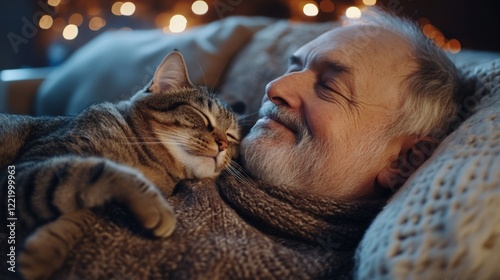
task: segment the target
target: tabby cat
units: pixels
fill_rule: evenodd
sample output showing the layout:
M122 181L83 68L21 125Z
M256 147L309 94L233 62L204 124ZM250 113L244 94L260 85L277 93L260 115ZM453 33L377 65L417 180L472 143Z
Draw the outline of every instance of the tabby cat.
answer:
M26 240L18 261L21 273L26 278L46 278L61 266L66 256L95 218L94 209L111 201L118 201L123 204L132 212L139 223L159 238L171 235L175 225L174 215L164 196L170 195L179 180L186 179L214 178L231 163L231 159L236 153L239 140L239 128L236 119L231 110L213 96L203 87L194 86L189 80L185 63L180 53L172 52L160 64L150 85L127 100L114 105L107 103L93 106L74 117L36 118L24 116L0 115L0 179L2 191L2 213L7 207L7 166L15 167L15 215L20 217L16 230L18 234L31 233Z

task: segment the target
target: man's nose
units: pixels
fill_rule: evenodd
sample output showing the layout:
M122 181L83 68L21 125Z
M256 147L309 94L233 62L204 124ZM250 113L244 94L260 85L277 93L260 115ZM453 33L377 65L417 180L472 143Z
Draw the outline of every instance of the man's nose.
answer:
M300 93L303 88L305 81L301 79L300 72L292 72L284 75L268 83L266 87L266 94L263 101L269 100L279 106L285 106L291 109L299 108L301 104L301 97Z

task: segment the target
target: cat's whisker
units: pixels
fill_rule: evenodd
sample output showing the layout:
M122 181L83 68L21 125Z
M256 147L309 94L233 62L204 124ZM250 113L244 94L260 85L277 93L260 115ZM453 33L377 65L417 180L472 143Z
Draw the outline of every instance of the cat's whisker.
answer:
M238 122L242 121L248 118L249 117L250 117L259 113L258 111L255 112L241 115L240 114L237 118Z
M236 180L243 184L248 185L253 185L253 181L250 177L238 163L232 160L228 166L225 171L231 175L236 178Z
M205 74L204 73L203 68L202 68L200 63L197 63L201 73L204 81L204 85L206 85L208 89L208 87L208 85ZM209 93L210 92L213 90L209 88L208 91L209 89Z

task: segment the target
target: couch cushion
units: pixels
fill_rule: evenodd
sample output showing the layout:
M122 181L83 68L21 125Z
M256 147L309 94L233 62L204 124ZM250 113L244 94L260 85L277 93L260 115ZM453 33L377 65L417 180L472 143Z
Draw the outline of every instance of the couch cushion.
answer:
M500 279L500 267L497 260L500 255L500 82L500 56L487 54L488 58L476 52L465 52L462 59L455 57L455 63L464 71L467 83L474 91L465 99L460 112L464 116L472 114L458 129L448 136L431 157L404 185L374 221L361 242L357 254L357 279Z

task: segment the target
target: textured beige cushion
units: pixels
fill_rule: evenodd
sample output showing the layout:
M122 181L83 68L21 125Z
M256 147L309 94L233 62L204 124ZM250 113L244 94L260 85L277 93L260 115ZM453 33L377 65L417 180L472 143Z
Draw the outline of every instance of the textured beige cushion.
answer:
M478 65L478 55L473 59L475 53L469 53L455 63L465 70L467 82L474 90L474 94L465 99L461 113L472 114L465 122L440 145L433 156L407 182L375 220L363 239L357 253L357 279L500 279L500 54L495 61L491 59Z

